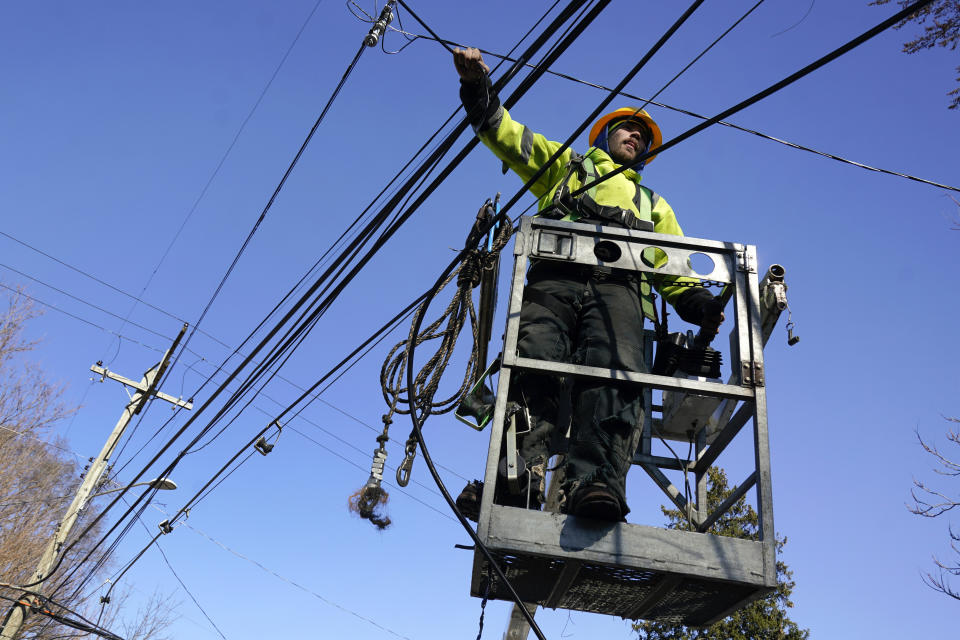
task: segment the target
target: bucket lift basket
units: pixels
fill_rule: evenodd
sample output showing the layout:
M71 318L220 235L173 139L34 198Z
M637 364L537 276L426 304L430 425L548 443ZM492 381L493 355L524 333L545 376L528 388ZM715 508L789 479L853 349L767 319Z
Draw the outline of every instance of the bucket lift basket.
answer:
M763 332L754 246L593 225L525 217L516 236L512 285L478 528L479 539L492 551L524 603L693 626L708 625L743 605L770 592L776 585L775 552L762 346L770 330ZM646 408L643 438L634 459L695 526L690 532L628 523L600 523L559 513L523 509L493 504L504 432L504 421L512 370L535 369L562 376L625 381L643 385ZM614 370L518 357L516 349L525 276L531 258L706 279L733 285L733 307L726 312L734 321L729 350L732 373L727 383ZM711 514L706 511L706 470L748 423L752 423L755 468L728 500ZM667 425L652 404L653 388L698 399L719 398L719 405L708 425ZM735 501L754 489L759 520L758 540L739 539L710 534L711 526ZM511 597L482 554L475 551L471 589L472 596L507 600ZM691 430L696 431L694 457L684 461L651 454L651 434L686 441ZM695 493L688 502L662 470L684 470L696 477ZM699 253L713 259L710 273L694 273L689 256ZM655 247L667 254L668 262L657 269L642 257Z

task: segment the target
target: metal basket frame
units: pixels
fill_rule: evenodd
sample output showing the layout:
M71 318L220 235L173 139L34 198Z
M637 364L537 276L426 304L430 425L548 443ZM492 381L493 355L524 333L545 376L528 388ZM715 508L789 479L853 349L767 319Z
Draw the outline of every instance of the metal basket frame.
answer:
M513 245L515 258L503 350L478 527L479 539L500 558L509 579L525 603L698 626L710 624L746 603L770 592L777 584L765 386L763 376L763 336L756 254L754 246L593 225L524 217ZM562 514L509 507L493 504L511 375L514 370L535 369L563 376L624 381L644 385L645 416L642 439L634 460L694 526L693 532L625 523L601 523ZM729 352L732 374L726 383L614 370L518 357L517 343L525 277L531 259L561 261L616 269L702 278L733 285L733 322ZM652 389L722 398L708 440L706 427L697 429L693 459L679 460L651 454L651 441L663 426L652 405ZM706 505L706 471L748 422L752 423L755 468L723 505L709 514ZM708 530L725 511L750 490L755 490L759 524L756 541L714 535ZM479 597L510 599L479 552L475 554L470 594ZM664 473L664 469L684 470L695 475L695 497L688 501ZM710 273L695 273L689 257L697 252L711 257L714 267ZM655 268L649 258L654 247L668 255L667 263ZM648 363L653 350L648 339Z

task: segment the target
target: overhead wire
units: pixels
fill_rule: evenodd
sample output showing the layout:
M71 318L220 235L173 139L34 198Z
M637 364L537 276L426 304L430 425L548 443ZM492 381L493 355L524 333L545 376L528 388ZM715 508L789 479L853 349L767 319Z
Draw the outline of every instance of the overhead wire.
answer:
M174 440L188 428L192 420L195 419L197 414L195 414L190 420L187 424L183 425L173 439L170 440L153 458L135 477L132 481L132 483L136 483L146 472L172 444ZM133 508L137 506L140 501L145 499L149 491L146 491L138 498L134 505L128 508L127 512L125 512L114 526L103 535L98 543L88 552L87 557L112 534L123 520L128 517ZM185 452L195 445L200 438L204 435L205 431L201 431L179 456L170 464L167 467L161 475L166 476L185 454ZM126 488L115 498L113 502L104 509L92 523L87 526L87 529L80 534L77 539L82 538L110 508L117 504L118 500L124 496L122 495L126 492ZM252 440L243 449L249 448L254 443L256 438L257 438L268 430L272 424L272 423L265 428ZM233 377L235 377L239 370L225 381L218 391L223 390L231 381ZM366 346L367 343L364 343L354 351L354 354ZM223 415L224 412L222 408L215 419ZM204 406L208 405L213 401L213 397L211 397ZM59 561L51 571L51 574L59 565ZM398 317L407 311L406 309L397 315ZM248 359L252 358L252 354L246 358ZM183 513L183 510L177 514Z
M239 552L186 521L179 524L176 528L185 527L201 537L225 551L244 561L254 565L263 571L299 589L326 604L395 636L409 640L410 639L380 624L375 621L341 605L281 574L253 558ZM155 505L151 505L156 510L162 514L169 520L170 515ZM449 519L449 514L437 511Z
M173 363L170 368L176 365L180 355L187 350L188 344L211 306L237 263L241 255L269 210L283 186L327 112L355 66L366 46L362 45L331 96L300 149L294 158L254 226L251 230L210 300L201 314L200 318L193 326L180 352L175 355Z
M358 359L354 360L352 364L348 367L342 370L338 376L331 381L330 381L324 389L319 392L313 394L313 397L294 414L294 418L295 417L315 400L322 393L334 383L343 375L345 374L347 370L359 361L359 357ZM421 179L419 183L411 192L411 194L404 203L401 204L401 210L409 205L409 199L412 198L417 188L423 184L426 180L428 176L424 175ZM544 20L549 13L547 13L536 23L538 24ZM533 29L532 27L524 36L524 37L521 41L527 37ZM367 351L367 354L376 344L375 342ZM581 13L586 12L587 7L585 6ZM315 387L314 387L307 391L310 393ZM302 397L296 402L298 402L303 399L304 396L300 396ZM555 7L557 3L554 3ZM380 340L376 341L379 343ZM551 11L552 9L554 7L551 7ZM535 27L537 25L534 25L534 29ZM396 221L396 218L393 219Z
M220 476L214 484L209 483L202 488L189 502L191 507L184 512L190 512L234 472L248 459L254 454L250 451L245 458L240 463L233 465L229 472L218 474ZM155 545L159 546L158 542L163 533L154 535L148 543L129 561L124 564L122 569L115 573L109 581L113 584L117 584L119 581L136 562L142 557L151 546ZM283 429L288 429L296 433L305 439L318 446L348 463L362 470L362 466L354 462L343 456L311 437L292 426L286 425ZM448 514L439 510L435 507L411 494L402 488L399 488L402 492L415 501L443 516L449 519L454 520ZM86 581L93 576L95 572L99 570L103 563L102 563L88 574L87 579L82 582L74 591L79 592L83 587ZM131 526L135 519L140 522L140 517L147 504L144 504L137 515L129 521ZM234 456L222 469L226 469L235 461L238 456ZM171 524L175 520L176 516L168 517L167 523ZM269 413L258 408L259 410L268 415ZM425 485L421 485L425 488L429 490ZM244 450L250 448L245 446ZM345 443L351 446L350 443ZM198 605L198 608L203 608Z
M73 570L61 577L58 583L48 590L51 596L58 594L61 590L69 588L72 580L77 579L73 585L73 592L67 599L72 602L77 598L89 582L95 578L107 565L118 548L122 540L133 527L134 523L138 521L149 504L149 501L142 504L135 512L132 518L127 521L120 535L95 559L88 554L78 562ZM155 494L157 489L151 487L150 490ZM77 578L77 574L81 572L85 575Z
M109 333L117 337L139 345L150 350L163 353L163 350L147 344L128 336L123 335L58 307L52 304L25 293L13 287L0 283L0 288L6 289L53 310L105 332Z
M338 609L378 628L392 635L406 640L410 639L380 624L375 621L332 601L309 588L302 585L293 580L282 575L271 569L254 559L242 554L187 523L182 524L222 549L243 560L256 566L265 572L295 587L328 605Z
M283 427L293 431L302 437L357 468L364 469L361 465L357 464L292 426L288 424ZM207 488L203 494L198 497L192 502L191 509L196 507L210 493L231 474L238 469L240 465L238 463L230 472L225 474L219 479L217 483ZM314 422L307 419L301 416L301 419L340 441L361 453L367 453L349 442L324 429ZM404 493L417 502L447 518L453 520L449 515L426 502L409 493L404 488L398 488ZM120 574L115 574L111 580L115 584L122 576L126 570L125 568ZM129 568L146 550L145 548L132 562L126 564L125 567ZM258 407L254 408L269 416L272 414ZM158 538L154 538L148 546L155 543ZM431 488L416 482L429 491ZM247 455L246 460L252 455L252 452ZM82 585L77 590L82 589ZM95 572L91 572L91 576Z
M183 320L161 308L156 306L105 281L75 266L4 231L0 231L1 235L16 243L57 263L102 285L107 287L116 292L133 299L138 303L146 306L165 315L183 322Z
M248 336L241 345L234 350L233 354L231 354L217 370L215 374L224 368L226 364L233 356L238 354L243 346L248 342L273 314L277 312L292 293L296 291L312 271L316 269L330 250L330 248L321 258L301 279L298 283L274 308ZM442 129L442 126L421 148L381 192L340 237L331 248L335 248L346 236L351 229L359 222L380 196L388 190L395 181L401 176L403 172ZM213 379L211 375L193 395L197 395L202 388ZM448 122L454 117L455 113L446 121ZM164 426L170 422L169 419Z
M80 318L76 318L79 319L80 319ZM76 317L75 315L74 317ZM81 319L81 320L82 320L83 319ZM192 335L192 334L191 333L191 335ZM112 506L112 505L111 504L111 506Z
M337 286L328 296L326 302L330 302L337 297L346 285L365 265L369 260L412 214L446 177L463 159L476 144L476 139L471 139L466 146L431 183L428 187L417 196L416 200L408 205L394 216L389 228L381 234L372 248L368 252L341 281ZM495 86L504 84L508 79L512 78L519 66L516 64L496 82ZM521 96L530 87L522 85L506 102L510 104ZM530 47L539 47L539 40ZM457 129L462 130L466 123L462 123ZM300 402L302 397L293 404Z
M679 71L652 96L651 100L654 99L662 93L712 49L716 45L722 40L762 4L766 0L759 0L747 10L747 11L716 38L686 65ZM639 109L645 108L650 101L645 101Z
M157 549L161 555L166 565L174 577L190 598L194 604L211 625L224 640L228 640L226 636L217 624L213 620L196 598L180 577L169 561L166 554L158 543Z
M367 346L370 341L369 340L363 344L354 351L351 355L344 359L341 363L342 364L349 360L352 357L360 350ZM393 324L405 313L409 311L409 309L403 311L399 314L392 320L385 325L384 328L385 329L389 327ZM168 475L175 463L169 466L161 475L165 476ZM114 502L105 509L103 513L104 513L112 506L117 503L115 499ZM142 476L143 472L137 475L133 482L135 482ZM371 341L377 337L375 333L375 335L371 337ZM188 449L193 445L188 445L187 449Z
M73 295L66 291L8 265L0 263L0 268L4 268L32 281L44 286L73 300L81 303L114 318L124 320L124 324L129 324L156 336L169 340L173 340L170 337L143 325L137 323L131 322L119 315L89 301L89 300Z
M152 540L166 565L171 573L196 606L214 629L225 640L226 638L222 631L205 610L175 570L158 541ZM105 595L100 598L101 604L100 611L96 624L99 625L113 591L122 576L130 566L126 566L121 572L106 580L106 584L110 584ZM135 518L150 538L150 528L143 522L142 511ZM81 603L94 594L92 592L76 601ZM73 593L75 598L82 589L82 586ZM163 513L161 509L154 504L150 504L153 508Z
M809 16L813 9L815 4L815 0L811 0L810 4L803 16L792 25L778 32L771 35L770 38L776 37L793 29L802 23Z
M51 442L42 439L27 432L21 432L2 425L0 425L0 429L14 434L17 436L22 436L36 440L41 443L64 452L72 454L79 459L84 458L81 455L67 448L62 447Z
M109 640L124 640L121 637L91 621L64 604L34 590L20 586L7 583L0 583L0 587L12 589L23 592L32 596L37 599L38 603L32 603L22 597L14 598L0 594L0 599L5 600L32 610L37 613L47 616L49 620L53 620L71 628L100 636ZM69 614L72 618L55 612L48 608L49 605Z
M160 312L167 316L186 323L186 321L85 271L6 233L0 232L12 240L119 293ZM129 317L123 318L117 314L92 303L28 274L7 265L0 265L16 273L106 314L124 320L124 324L130 324L169 341L173 339L168 336L143 325L129 321ZM33 301L101 330L122 340L128 341L158 352L163 353L163 349L143 343L130 337L113 331L27 294L18 292ZM137 422L127 431L125 439L118 448L116 458L120 457L146 415L145 411L139 414ZM224 347L230 347L226 343L206 331L200 330L200 332ZM189 347L187 351L193 353L203 360L206 360ZM76 418L75 414L70 423L70 428ZM89 391L89 386L84 394L84 399ZM217 369L218 373L226 363ZM194 369L193 364L186 369Z

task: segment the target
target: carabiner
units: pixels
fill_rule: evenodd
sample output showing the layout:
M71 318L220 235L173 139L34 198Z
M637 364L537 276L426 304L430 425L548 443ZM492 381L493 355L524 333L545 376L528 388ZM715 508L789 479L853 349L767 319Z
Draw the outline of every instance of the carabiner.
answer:
M397 484L401 487L406 487L409 482L414 459L416 455L415 449L411 451L408 450L407 454L397 469L396 476Z

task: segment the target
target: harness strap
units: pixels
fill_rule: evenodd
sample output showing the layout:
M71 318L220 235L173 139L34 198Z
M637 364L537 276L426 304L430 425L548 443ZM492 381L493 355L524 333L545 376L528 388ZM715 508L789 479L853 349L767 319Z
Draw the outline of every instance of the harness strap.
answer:
M654 192L634 182L634 195L632 199L639 215L635 214L630 210L615 206L607 205L600 205L596 200L597 187L591 187L580 199L576 204L576 209L580 216L586 218L595 218L605 221L610 221L617 225L630 229L653 230L648 226L652 221L652 210L659 198ZM582 184L587 184L597 181L598 175L594 162L588 157L571 158L571 164L579 160L577 168L578 176ZM564 180L564 187L569 178Z
M572 153L563 180L554 193L551 207L540 213L549 217L561 218L568 216L586 220L593 219L605 224L611 224L630 229L652 230L653 210L659 201L661 196L649 189L635 182L635 192L632 200L639 213L639 217L629 210L614 206L600 205L596 200L597 186L591 187L574 202L570 197L570 189L568 185L571 175L576 171L581 184L589 184L596 181L598 177L594 162L590 157ZM651 320L656 320L656 311L652 301L652 290L649 275L642 272L640 282L641 303L643 314ZM645 261L652 266L656 260L655 249L651 248L644 251ZM546 304L540 305L553 310Z

